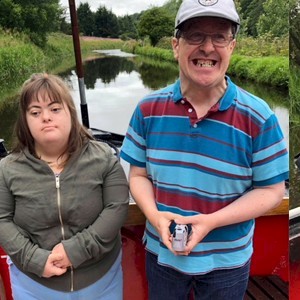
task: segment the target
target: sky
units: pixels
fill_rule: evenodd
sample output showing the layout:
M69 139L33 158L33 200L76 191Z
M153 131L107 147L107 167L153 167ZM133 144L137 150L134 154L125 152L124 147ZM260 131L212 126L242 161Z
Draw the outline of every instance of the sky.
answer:
M107 9L112 11L115 15L120 16L129 15L140 12L144 10L148 9L154 6L161 6L165 4L167 0L75 0L77 8L80 3L89 3L91 10L95 12L100 6L105 6ZM68 7L68 0L60 0L61 6Z

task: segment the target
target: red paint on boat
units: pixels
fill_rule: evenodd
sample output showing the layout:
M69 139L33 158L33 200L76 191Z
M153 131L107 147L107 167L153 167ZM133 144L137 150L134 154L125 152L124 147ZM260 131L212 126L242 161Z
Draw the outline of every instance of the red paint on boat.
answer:
M254 253L252 258L251 271L251 275L260 275L264 276L273 275L278 275L283 281L287 282L289 278L289 214L279 215L264 216L256 219L256 225L254 237Z
M0 246L0 273L3 283L7 300L12 300L12 294L11 290L9 273L6 261L6 255L2 248Z

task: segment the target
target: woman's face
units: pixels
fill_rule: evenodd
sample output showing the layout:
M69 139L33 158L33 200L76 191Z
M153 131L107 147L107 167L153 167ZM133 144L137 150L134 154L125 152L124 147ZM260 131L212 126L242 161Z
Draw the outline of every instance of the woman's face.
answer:
M59 149L66 147L68 142L71 129L71 119L70 112L67 106L52 100L44 93L38 95L38 99L31 102L27 109L26 114L26 118L29 129L33 138L35 142L35 148L41 148L48 147L52 145L57 145Z

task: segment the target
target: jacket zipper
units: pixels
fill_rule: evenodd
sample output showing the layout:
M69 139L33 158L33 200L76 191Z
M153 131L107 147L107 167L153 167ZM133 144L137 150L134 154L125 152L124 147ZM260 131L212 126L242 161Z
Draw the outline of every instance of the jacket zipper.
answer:
M62 239L65 240L65 236L64 225L61 210L61 203L60 186L60 179L59 174L55 174L56 187L57 193L57 201L59 216L60 223L61 225L61 229ZM74 276L73 272L73 268L71 265L70 269L71 281L70 291L74 291L74 280L73 276Z

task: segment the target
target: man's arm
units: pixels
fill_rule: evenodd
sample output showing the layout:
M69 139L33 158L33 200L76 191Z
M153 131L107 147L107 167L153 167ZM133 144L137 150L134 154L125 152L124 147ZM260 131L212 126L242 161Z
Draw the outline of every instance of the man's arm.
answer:
M252 190L227 206L211 214L202 214L194 216L176 218L174 222L181 224L192 224L193 233L187 245L186 252L190 252L209 232L216 228L224 226L242 222L259 217L280 204L283 198L285 190L284 181L270 186L262 187L257 187Z
M171 236L169 228L171 221L180 216L180 215L169 212L159 212L156 205L155 197L152 184L147 175L146 169L130 165L129 180L130 190L133 197L135 201L146 217L151 224L155 227L161 238L163 242L168 248L169 250L173 252L171 240L170 238Z

